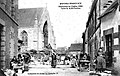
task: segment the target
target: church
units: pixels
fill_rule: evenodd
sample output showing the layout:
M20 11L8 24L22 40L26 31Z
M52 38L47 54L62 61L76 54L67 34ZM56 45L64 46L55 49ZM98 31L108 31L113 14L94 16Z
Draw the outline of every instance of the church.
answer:
M47 9L47 8L42 7L40 8L29 8L19 9L18 21L19 25L18 30L18 36L19 40L22 40L23 42L21 49L20 53L21 52L25 52L25 51L34 49L35 50L40 51L45 49L47 45L49 45L53 48L51 49L55 49L56 47L54 32L53 27L51 24L48 10Z

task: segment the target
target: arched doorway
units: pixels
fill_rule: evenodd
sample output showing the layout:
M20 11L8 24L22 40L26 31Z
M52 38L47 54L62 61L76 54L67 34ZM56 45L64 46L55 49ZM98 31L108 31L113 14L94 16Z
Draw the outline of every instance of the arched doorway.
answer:
M44 46L45 48L47 44L48 46L48 25L47 20L44 24L43 28L43 32L44 42Z

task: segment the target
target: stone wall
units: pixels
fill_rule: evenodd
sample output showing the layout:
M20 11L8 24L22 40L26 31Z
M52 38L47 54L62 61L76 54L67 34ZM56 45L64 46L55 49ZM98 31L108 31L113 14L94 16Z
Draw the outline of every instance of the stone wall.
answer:
M3 22L0 22L0 23L3 27L3 35L2 36L4 37L1 37L2 41L1 42L2 46L1 44L1 51L5 52L4 53L4 54L0 56L3 57L4 61L3 59L3 63L0 64L3 64L5 63L5 65L0 68L9 68L9 64L10 60L13 56L17 54L17 37L18 27L17 29L18 25L16 22L17 21L15 21L11 18L12 17L8 15L5 11L0 8L0 20Z

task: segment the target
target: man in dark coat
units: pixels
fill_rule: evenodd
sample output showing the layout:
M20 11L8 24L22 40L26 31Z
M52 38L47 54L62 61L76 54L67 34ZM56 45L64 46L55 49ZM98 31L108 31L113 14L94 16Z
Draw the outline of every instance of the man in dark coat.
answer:
M106 67L106 63L105 59L104 59L101 51L99 51L98 54L96 61L96 71L103 72L104 71Z
M51 57L52 58L51 65L54 69L56 66L56 56L54 52Z

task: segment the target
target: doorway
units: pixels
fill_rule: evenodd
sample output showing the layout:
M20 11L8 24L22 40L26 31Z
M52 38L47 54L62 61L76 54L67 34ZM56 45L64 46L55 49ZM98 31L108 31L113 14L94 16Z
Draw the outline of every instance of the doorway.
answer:
M112 44L112 34L107 34L109 35L105 35L106 41L106 67L112 67L113 58L112 55L113 57Z

